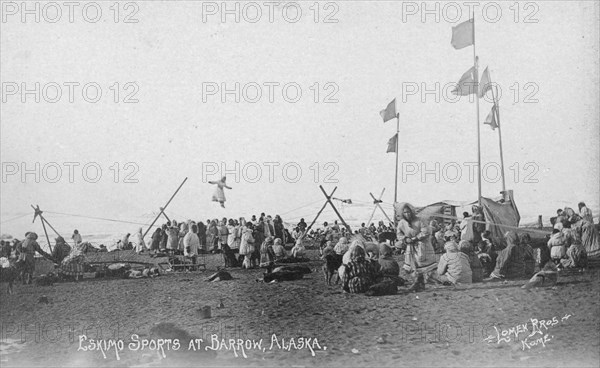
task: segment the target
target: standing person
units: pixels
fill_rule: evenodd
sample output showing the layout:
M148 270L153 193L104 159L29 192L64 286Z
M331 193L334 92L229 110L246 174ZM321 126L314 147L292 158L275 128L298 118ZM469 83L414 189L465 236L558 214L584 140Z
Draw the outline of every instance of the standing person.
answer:
M273 221L274 228L275 238L279 238L285 240L284 224L280 216L276 215Z
M254 231L253 235L256 242L256 244L262 244L262 243L266 237L264 233L265 226L264 222L265 218L261 216L258 221L256 226L254 227Z
M217 186L214 193L212 197L212 201L217 202L219 202L222 208L226 208L224 204L226 200L223 188L231 189L233 189L232 188L226 185L226 177L224 176L218 181L209 181L209 184L217 185Z
M360 235L364 236L363 237L367 235L368 230L365 224L366 223L361 223L361 225L358 231Z
M207 228L205 224L201 221L198 221L197 228L198 228L198 232L197 232L200 244L200 249L204 250L202 251L207 251L206 244L206 238Z
M51 255L42 250L36 240L38 238L37 234L32 232L26 233L26 238L21 244L20 249L19 260L17 261L23 264L21 268L22 272L21 272L23 284L31 284L33 276L35 269L35 253L36 251L46 258L48 259L52 259Z
M208 228L207 241L208 246L211 253L215 253L218 248L218 229L216 220L211 220Z
M265 237L266 238L275 236L274 235L275 231L273 221L270 215L263 219L264 229L263 233Z
M227 218L223 218L221 221L218 231L219 235L219 249L221 250L223 249L223 245L227 245L228 243L229 234L229 230L227 226Z
M471 240L473 244L478 244L481 239L481 234L486 231L485 216L484 216L482 207L477 205L473 205L472 208L473 214L472 221L470 221L472 224L473 239L463 239L466 240Z
M189 227L188 226L186 222L182 222L179 224L178 243L177 248L182 254L184 250L183 239L188 232Z
M179 228L175 225L177 224L172 224L167 230L168 241L167 242L167 250L171 253L176 253L174 252L178 249L179 235Z
M197 233L198 229L196 224L192 224L187 234L183 237L184 251L184 255L191 258L194 265L195 265L197 260L198 250L200 246L200 241L196 233Z
M159 251L161 239L162 239L162 230L159 226L155 231L151 237L151 242L150 251L153 251L155 254Z
M587 207L586 206L584 202L579 202L578 206L579 208L579 214L583 220L588 222L592 224L594 224L592 211Z
M82 238L77 229L75 229L73 234L72 236L72 240L73 240L75 245L79 245L77 244L82 243Z
M408 267L416 276L414 282L410 288L411 291L423 290L425 286L424 274L434 270L436 266L435 252L431 244L430 230L428 224L417 217L413 206L408 203L401 203L399 207L402 218L400 220L397 227L397 238L399 242L403 244L406 249L405 254L405 267Z
M160 251L166 251L167 247L168 237L168 232L167 234L168 227L170 224L170 222L167 222L167 224L163 224L162 228L161 229L161 234L160 245L159 247Z
M227 227L228 231L228 233L227 244L232 251L233 251L239 247L239 244L237 243L238 235L237 233L239 228L235 225L235 221L233 219L229 219Z
M460 239L463 240L469 240L466 237L470 220L470 216L468 212L463 212L463 218L460 223L459 225L460 233Z
M122 241L122 245L121 249L124 250L128 250L130 249L129 246L130 241L129 240L131 234L129 233L128 233L123 237Z
M303 217L302 219L301 217L300 221L297 226L300 230L300 231L305 232L307 228L307 225Z
M10 242L8 241L1 240L0 243L1 244L0 249L0 257L10 258L11 254L11 249Z
M247 222L245 228L241 237L241 240L239 254L244 257L243 262L242 268L251 268L252 266L251 258L255 250L254 244L256 239L253 236L253 226L251 222Z
M140 254L141 253L145 250L147 250L147 248L145 242L143 238L143 229L140 227L137 234L136 233L137 238L136 253Z
M259 263L261 267L264 266L268 265L269 263L274 262L273 251L273 244L274 238L272 237L267 237L263 243L261 244L260 253L260 261Z

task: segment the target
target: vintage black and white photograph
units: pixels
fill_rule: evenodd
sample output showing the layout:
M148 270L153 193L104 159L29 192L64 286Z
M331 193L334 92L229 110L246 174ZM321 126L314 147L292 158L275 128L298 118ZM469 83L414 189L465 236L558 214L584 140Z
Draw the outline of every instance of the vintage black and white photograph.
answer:
M0 367L599 367L600 359L600 2L593 0L400 1L390 0L203 1L199 0L0 0Z

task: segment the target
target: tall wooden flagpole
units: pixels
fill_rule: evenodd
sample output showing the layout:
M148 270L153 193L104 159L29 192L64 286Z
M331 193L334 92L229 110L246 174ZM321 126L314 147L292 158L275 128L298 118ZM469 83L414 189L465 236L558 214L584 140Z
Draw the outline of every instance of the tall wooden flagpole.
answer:
M395 182L394 203L394 205L397 201L397 196L398 176L398 167L399 147L399 115L398 111L396 115L397 123L396 143L396 147L395 149L396 153Z
M502 190L503 196L506 191L505 182L505 171L504 166L503 153L501 133L501 125L499 115L499 104L496 99L496 95L494 91L494 87L491 79L491 75L488 68L489 81L491 88L494 106L496 122L498 128L499 146L501 165Z
M473 11L473 45L474 67L475 90L476 100L476 114L477 136L477 145L478 167L478 203L481 207L482 188L481 187L481 158L480 135L479 102L479 87L478 64L478 60L476 55L475 30L475 14Z

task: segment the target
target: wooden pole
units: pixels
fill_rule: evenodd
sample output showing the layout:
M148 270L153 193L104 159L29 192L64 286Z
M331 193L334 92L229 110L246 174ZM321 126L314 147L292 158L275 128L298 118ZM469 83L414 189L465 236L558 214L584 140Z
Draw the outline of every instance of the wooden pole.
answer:
M325 202L322 207L318 212L314 219L309 226L308 226L304 235L306 235L308 232L312 227L317 220L320 215L327 205L328 202ZM332 192L331 195L333 195L337 189L337 187L335 187ZM327 195L326 196L327 198Z
M478 203L481 207L481 198L482 194L481 181L481 156L480 133L479 110L479 87L478 66L478 62L476 54L475 41L475 15L473 11L473 45L474 67L475 90L476 96L476 116L477 138L477 147L478 169Z
M52 248L48 233L45 225L46 221L42 215L43 211L40 210L39 205L35 205L37 206L35 207L32 204L31 207L35 210L33 222L38 215L42 224L43 228L48 244L48 246L50 250L50 255L52 252ZM48 224L55 232L58 236L60 236L52 226L48 223Z
M396 150L395 148L396 153L395 174L394 201L394 205L397 201L397 197L398 181L398 167L399 147L399 113L396 114L397 124L396 145Z
M168 221L170 222L171 221L164 211L164 208L162 207L160 207L160 212L167 220Z
M150 230L154 224L158 219L166 208L170 203L179 191L183 185L184 185L188 178L186 177L177 189L173 194L164 207L161 208L161 213L158 214L154 220L150 225L144 234L142 238L145 237Z
M332 194L328 196L323 187L320 185L319 187L326 197L327 198L327 202L331 205L333 209L336 214L351 235L351 229L350 227L345 221L341 215L337 210L337 209L333 203L331 201L331 197L333 196L333 192Z
M376 207L377 202L381 200L382 197L385 190L385 188L384 187L379 197L379 199L375 199L375 197L371 194L373 193L369 193L373 199L374 201L374 206L373 211L367 223L368 224L370 223L377 209L377 205Z
M503 193L506 192L505 179L505 173L503 155L503 151L501 133L501 125L499 115L499 101L496 100L496 95L492 86L491 90L494 104L495 108L495 112L496 122L498 127L499 147L501 166L502 190ZM489 80L491 85L491 76L488 69Z
M394 221L392 221L384 210L381 206L379 202L380 201L375 200L375 198L370 192L371 197L376 201L376 208L379 208L381 211L383 213L390 223L394 223Z

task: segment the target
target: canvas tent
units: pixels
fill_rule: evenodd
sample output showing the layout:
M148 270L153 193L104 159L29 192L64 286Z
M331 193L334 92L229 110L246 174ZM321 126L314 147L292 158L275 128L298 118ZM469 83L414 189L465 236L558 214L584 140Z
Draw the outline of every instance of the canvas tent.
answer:
M508 190L504 196L493 199L483 197L481 202L486 222L486 230L490 231L492 238L495 242L504 242L504 234L512 228L518 228L520 220L520 215L517 207L515 203L512 190ZM448 221L456 217L456 208L472 205L478 201L468 202L445 200L423 207L417 207L416 210L418 216L427 222L433 219L440 219ZM394 205L396 219L401 219L401 214L399 204Z

